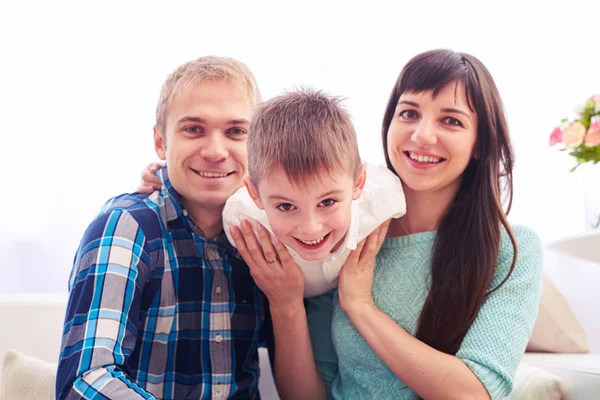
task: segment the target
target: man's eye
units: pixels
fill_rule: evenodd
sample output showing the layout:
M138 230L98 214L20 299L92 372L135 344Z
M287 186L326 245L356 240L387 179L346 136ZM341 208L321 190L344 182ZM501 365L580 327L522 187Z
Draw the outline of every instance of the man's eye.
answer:
M196 133L194 134L201 133L202 130L201 127L197 126L190 126L192 127L188 127L184 128L185 131L191 133Z
M403 110L399 115L401 118L406 119L414 119L418 118L418 113L414 110Z
M284 203L277 205L277 207L276 208L282 211L290 211L294 209L295 208L292 204L288 203Z
M232 128L227 131L228 134L239 135L247 134L246 133L246 131L240 128Z
M329 207L335 204L337 201L333 199L324 199L320 204L325 207Z
M458 127L462 127L463 125L458 119L451 117L446 117L445 119L444 117L444 122L449 125Z

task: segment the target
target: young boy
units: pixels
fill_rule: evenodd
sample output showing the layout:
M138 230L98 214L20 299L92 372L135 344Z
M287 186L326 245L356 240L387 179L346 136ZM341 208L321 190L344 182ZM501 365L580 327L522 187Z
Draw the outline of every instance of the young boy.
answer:
M229 227L248 219L256 234L258 222L287 247L291 256L304 274L305 297L317 296L337 287L339 272L350 252L363 239L389 218L400 218L407 210L400 180L385 167L361 164L356 135L350 116L339 99L314 90L305 89L287 93L265 102L258 107L249 128L248 143L248 176L244 180L245 185L227 200L223 213L223 226L230 242L234 244ZM156 181L144 173L145 185L154 185Z

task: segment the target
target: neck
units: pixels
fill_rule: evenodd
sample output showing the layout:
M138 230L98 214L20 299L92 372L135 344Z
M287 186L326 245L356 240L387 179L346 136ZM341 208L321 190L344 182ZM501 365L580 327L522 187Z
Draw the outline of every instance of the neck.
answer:
M432 231L437 230L444 214L457 193L460 184L460 180L454 185L450 185L440 190L433 192L422 192L414 191L405 186L404 189L407 207L407 213L402 217L396 220L393 220L388 231L388 237L403 236L409 234Z
M219 235L223 229L222 216L224 205L212 207L201 206L184 201L184 203L194 222L204 235L206 239L211 239Z

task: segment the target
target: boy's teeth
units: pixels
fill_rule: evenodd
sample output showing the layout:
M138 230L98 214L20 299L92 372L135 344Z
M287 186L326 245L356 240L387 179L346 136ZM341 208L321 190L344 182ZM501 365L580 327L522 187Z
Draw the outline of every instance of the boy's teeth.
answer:
M323 241L325 237L324 235L322 238L316 240L308 241L300 239L297 239L300 241L308 245L315 245Z
M428 156L418 155L411 152L409 152L409 157L414 160L421 163L436 163L440 161L439 157Z
M200 171L198 172L200 176L212 178L215 177L226 177L227 175L227 173L222 173L208 172Z

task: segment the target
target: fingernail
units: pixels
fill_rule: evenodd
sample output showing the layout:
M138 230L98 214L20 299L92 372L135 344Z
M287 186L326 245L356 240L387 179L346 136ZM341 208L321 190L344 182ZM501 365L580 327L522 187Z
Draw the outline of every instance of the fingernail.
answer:
M276 246L277 245L280 243L277 237L275 236L273 236L273 242Z
M230 226L229 229L230 234L233 236L235 236L236 235L235 228L234 226Z

